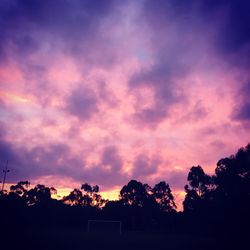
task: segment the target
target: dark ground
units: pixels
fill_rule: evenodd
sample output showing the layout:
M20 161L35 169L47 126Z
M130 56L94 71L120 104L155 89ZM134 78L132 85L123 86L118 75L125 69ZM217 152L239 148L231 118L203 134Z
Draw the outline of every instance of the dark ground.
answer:
M74 228L69 228L61 229L63 228L37 229L24 229L20 228L19 230L12 230L10 229L4 233L2 241L6 248L2 248L11 250L14 249L51 250L49 249L58 250L72 250L84 249L91 250L109 249L130 250L150 250L164 249L169 250L200 249L204 250L209 249L219 249L216 240L212 238L195 235L181 234L172 234L160 232L159 233L155 232L124 232L120 235L115 233L91 234L87 233L84 229Z

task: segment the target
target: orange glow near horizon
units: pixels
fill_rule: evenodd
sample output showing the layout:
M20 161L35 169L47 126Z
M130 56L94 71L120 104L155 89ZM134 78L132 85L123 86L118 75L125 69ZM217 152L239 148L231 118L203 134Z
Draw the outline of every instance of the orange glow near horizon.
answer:
M120 189L118 188L114 188L116 189L104 191L100 191L99 193L102 197L103 199L111 201L119 200ZM181 211L183 210L182 203L184 199L185 195L185 192L182 190L178 190L173 193L177 207L177 211ZM57 193L52 195L52 198L55 199L60 200L64 197L68 195L74 189L70 188L56 188L57 192ZM9 191L11 185L16 185L13 183L6 183L5 186L5 190L7 190ZM29 187L30 188L34 188L35 186L34 184Z

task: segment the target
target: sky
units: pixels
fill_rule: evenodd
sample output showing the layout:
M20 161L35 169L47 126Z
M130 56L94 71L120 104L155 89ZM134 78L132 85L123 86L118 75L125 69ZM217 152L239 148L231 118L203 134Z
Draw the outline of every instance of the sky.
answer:
M250 3L246 0L137 0L72 0L0 0L0 161L2 169L7 159L9 163L8 184L23 180L29 180L32 184L41 183L64 191L80 187L82 183L98 184L103 192L111 198L117 197L118 192L129 180L134 179L153 185L162 180L168 182L177 199L181 200L189 169L199 164L209 174L213 174L218 160L234 153L250 141Z

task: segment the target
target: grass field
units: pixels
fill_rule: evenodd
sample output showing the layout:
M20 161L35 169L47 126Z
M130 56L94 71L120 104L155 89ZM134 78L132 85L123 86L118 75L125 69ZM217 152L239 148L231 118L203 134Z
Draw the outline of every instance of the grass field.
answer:
M8 236L4 238L8 250L14 249L51 250L49 249L58 250L81 250L85 249L90 250L112 249L123 250L150 250L165 250L163 249L170 250L199 249L203 250L216 248L216 243L214 239L199 236L183 234L154 233L144 232L125 232L121 235L117 234L89 234L80 229L74 229L70 228L64 229L57 229L27 229L14 232L10 230L8 232Z

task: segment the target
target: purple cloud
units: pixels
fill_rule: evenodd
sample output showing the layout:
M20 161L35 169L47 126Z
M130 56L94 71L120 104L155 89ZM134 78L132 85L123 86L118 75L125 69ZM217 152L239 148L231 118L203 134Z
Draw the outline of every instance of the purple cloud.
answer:
M250 121L250 103L249 99L250 93L250 82L245 83L247 84L243 84L243 86L237 93L235 97L236 101L236 107L234 111L233 109L233 113L232 115L234 119L241 121Z
M105 147L102 153L101 160L101 164L104 166L108 166L110 167L110 171L118 173L120 171L121 171L123 163L122 159L118 152L118 150L117 148L113 146Z
M134 120L140 123L148 124L150 126L158 124L160 122L167 116L170 109L173 105L181 101L184 96L180 93L176 93L174 83L171 77L173 73L171 69L169 69L166 65L165 69L162 65L161 68L155 65L150 71L146 70L138 73L131 78L130 83L131 91L134 92L137 88L144 87L148 87L154 91L154 102L152 106L147 108L140 108L140 102L136 107L135 105L135 110L137 110L134 115Z
M66 100L66 106L65 110L78 118L82 121L86 121L90 119L94 114L98 112L98 101L97 97L94 92L90 89L89 88L80 86L73 90Z
M156 158L150 158L147 156L142 154L135 157L133 165L132 178L138 179L136 178L146 178L153 174L157 173L159 164L160 164L160 159Z
M222 29L218 36L218 44L221 52L222 52L226 55L238 52L241 54L241 59L238 63L243 66L242 62L248 61L249 66L249 60L247 54L242 53L241 49L250 44L250 18L249 14L250 4L248 0L238 1L231 0L229 1L218 1L226 7L228 12L226 19L222 27Z
M183 190L184 186L187 181L188 170L184 170L186 171L171 171L168 175L167 174L165 179L172 189L173 188L175 190Z
M127 174L122 172L123 161L116 147L112 146L104 147L100 157L99 163L90 165L85 162L82 155L74 155L68 145L60 143L49 144L36 146L32 149L28 149L24 147L16 147L1 137L0 146L0 158L2 162L8 160L11 173L8 177L8 182L16 182L22 180L31 180L38 179L43 177L50 176L57 178L63 178L70 177L73 181L81 183L86 182L95 183L105 188L110 188L116 185L127 182L129 178ZM56 180L53 185L57 185Z
M60 3L52 1L22 1L12 0L1 2L0 8L0 23L1 27L0 46L0 50L6 61L14 58L21 63L22 62L33 63L30 56L46 48L47 52L51 53L55 52L56 47L67 54L72 54L80 60L81 57L92 63L104 65L112 61L115 55L110 53L106 53L105 60L103 60L104 51L110 51L108 41L102 31L103 22L112 14L115 7L113 1L105 0L101 1L93 0L74 1L62 0ZM101 39L104 43L98 43Z
M188 99L186 88L189 88L185 83L181 84L177 81L183 81L198 68L202 68L204 71L212 67L220 67L220 65L213 65L213 60L209 61L210 58L218 58L226 64L233 64L237 63L239 67L249 65L250 25L249 11L250 7L248 1L241 1L240 3L236 1L167 1L158 0L154 1L145 1L143 5L143 10L138 20L144 20L139 24L145 25L149 29L150 39L148 41L152 54L153 65L136 73L130 80L130 87L134 92L134 89L144 86L150 87L154 92L154 104L148 108L140 108L139 104L135 108L136 112L133 115L133 120L141 125L144 124L154 128L160 123L171 115L171 110L177 105L185 103ZM248 109L247 105L243 111L247 115Z

